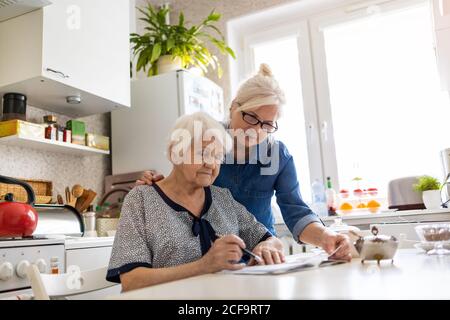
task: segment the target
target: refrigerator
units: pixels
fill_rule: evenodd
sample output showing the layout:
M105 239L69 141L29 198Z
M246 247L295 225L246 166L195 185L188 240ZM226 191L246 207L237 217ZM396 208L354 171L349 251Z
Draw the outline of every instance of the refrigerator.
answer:
M170 173L172 166L166 155L166 149L169 133L175 122L180 116L200 111L206 112L219 121L223 121L225 114L222 89L212 81L204 77L196 75L186 70L179 70L143 79L131 81L131 108L127 110L116 110L111 113L111 131L112 171L113 175L149 170L156 170L165 175Z

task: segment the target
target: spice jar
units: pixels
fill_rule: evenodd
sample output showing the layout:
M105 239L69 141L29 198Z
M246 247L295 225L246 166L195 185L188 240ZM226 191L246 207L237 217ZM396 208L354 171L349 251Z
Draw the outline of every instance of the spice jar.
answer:
M64 127L63 137L63 141L66 142L71 143L72 141L72 139L71 130L66 127L65 129Z
M51 140L57 140L57 128L55 125L57 121L56 117L52 115L46 115L48 116L44 116L44 121L47 125L47 127L45 129L45 138Z
M60 126L58 126L57 129L57 141L63 142L64 140L64 127Z
M50 266L51 274L58 274L59 272L59 258L57 257L52 257L50 260Z

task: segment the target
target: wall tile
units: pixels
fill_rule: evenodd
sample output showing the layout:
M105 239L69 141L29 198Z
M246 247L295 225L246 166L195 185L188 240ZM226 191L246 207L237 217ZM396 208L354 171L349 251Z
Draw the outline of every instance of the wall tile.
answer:
M13 177L21 178L50 180L53 181L53 193L55 202L58 193L64 197L64 190L66 186L72 187L76 183L80 184L85 187L93 189L100 197L104 191L103 185L105 175L111 175L110 156L97 155L87 156L75 156L49 152L13 146L0 145L0 157L1 161L0 170L0 174ZM88 132L110 136L110 113L80 118L80 120L84 121ZM53 113L30 106L27 106L27 120L31 122L43 123L43 116L49 114L57 115L58 123L64 125L69 118L65 116Z

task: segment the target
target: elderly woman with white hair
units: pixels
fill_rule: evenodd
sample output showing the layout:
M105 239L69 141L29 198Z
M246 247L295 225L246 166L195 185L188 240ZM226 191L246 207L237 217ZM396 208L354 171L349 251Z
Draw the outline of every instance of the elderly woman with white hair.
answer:
M335 252L333 258L351 260L350 242L347 236L336 233L325 227L321 220L305 203L302 199L293 158L288 151L286 146L280 141L273 139L272 135L278 128L277 121L281 114L281 108L285 101L284 94L267 65L262 64L258 74L245 81L240 87L230 107L230 118L226 126L231 130L234 140L234 148L222 166L219 175L213 185L229 189L235 200L240 203L274 234L274 218L271 206L271 200L274 194L281 211L284 221L295 239L300 243L308 243L322 248L329 253ZM161 175L150 172L146 172L142 178L136 182L140 184L151 184L161 179ZM260 246L256 252L270 260L271 250Z
M178 120L170 136L167 154L174 167L168 177L149 186L145 185L135 187L126 197L122 207L121 217L114 243L107 276L108 281L121 282L124 291L207 273L225 270L236 270L245 266L243 249L254 250L259 247L270 248L271 252L270 259L263 256L259 262L269 264L284 262L282 243L270 233L264 225L260 223L241 204L234 200L229 190L211 185L217 177L224 154L231 149L231 138L226 132L222 125L203 112L182 117Z

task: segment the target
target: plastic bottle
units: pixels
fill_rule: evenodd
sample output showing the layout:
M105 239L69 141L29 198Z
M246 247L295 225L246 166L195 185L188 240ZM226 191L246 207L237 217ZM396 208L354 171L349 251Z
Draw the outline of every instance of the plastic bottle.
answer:
M336 192L332 187L331 178L329 177L327 177L327 182L326 197L328 212L328 216L329 214L331 216L336 215L337 203L337 196Z
M325 188L323 184L318 180L317 179L313 181L312 186L312 203L311 208L318 216L325 217L323 216L328 216L328 210L327 206Z

